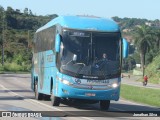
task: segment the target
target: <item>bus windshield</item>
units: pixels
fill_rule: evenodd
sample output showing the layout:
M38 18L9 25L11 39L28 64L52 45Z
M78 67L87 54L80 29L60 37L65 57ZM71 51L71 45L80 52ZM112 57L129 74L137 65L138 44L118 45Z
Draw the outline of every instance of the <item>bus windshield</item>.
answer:
M63 73L82 78L86 78L105 79L117 74L120 74L120 33L116 33L88 32L84 31L68 30L64 30L63 32L61 46L61 53L60 51L61 57L61 70Z

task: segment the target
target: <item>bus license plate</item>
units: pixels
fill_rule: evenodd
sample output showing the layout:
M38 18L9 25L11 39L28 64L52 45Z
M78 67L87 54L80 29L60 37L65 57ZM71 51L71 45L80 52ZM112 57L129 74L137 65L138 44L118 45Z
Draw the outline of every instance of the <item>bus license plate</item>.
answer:
M95 96L95 93L85 93L86 96Z

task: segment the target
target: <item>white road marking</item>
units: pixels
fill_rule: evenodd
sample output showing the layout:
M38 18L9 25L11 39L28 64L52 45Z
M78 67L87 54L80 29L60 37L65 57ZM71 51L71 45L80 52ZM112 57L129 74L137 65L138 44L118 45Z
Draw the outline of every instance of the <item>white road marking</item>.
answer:
M32 102L34 102L38 104L40 104L51 109L54 109L58 111L62 111L66 113L68 113L73 115L77 115L75 114L73 114L72 113L65 111L62 110L48 105L40 102L36 100L33 100L29 98L23 100L26 101L27 101L33 104ZM0 84L0 87L5 90L9 91L9 94L16 96L18 96L24 98L25 98L25 97L14 92L13 92L7 88ZM95 120L87 117L86 117L79 117L87 120Z
M81 117L81 118L89 120L94 120L94 119L86 117Z
M120 111L124 111L124 110L114 107L109 107Z
M121 101L126 103L126 102L133 105L138 105L142 106L142 104L140 104L133 102L121 99L119 100Z

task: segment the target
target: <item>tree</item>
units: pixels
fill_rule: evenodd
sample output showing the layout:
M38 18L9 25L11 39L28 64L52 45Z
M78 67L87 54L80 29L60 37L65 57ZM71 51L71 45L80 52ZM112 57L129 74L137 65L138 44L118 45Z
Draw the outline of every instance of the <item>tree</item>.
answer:
M152 37L151 30L148 26L144 25L143 26L137 27L135 33L135 37L134 35L135 39L135 44L137 48L138 52L139 50L140 55L141 63L143 73L143 77L144 75L145 60L145 56L147 52L147 50L148 52L152 44L151 39L152 41Z
M156 38L157 36L156 43L159 50L160 48L160 32L159 28L156 32Z
M2 36L3 26L3 21L4 13L4 9L1 5L0 7L0 36Z
M28 15L28 8L25 8L24 10L24 14L27 15Z
M33 14L31 10L29 10L29 15L31 15L32 17Z
M13 7L7 7L7 11L5 11L11 14L15 11L11 8Z
M0 23L1 25L0 24L1 28L0 31L1 29L0 34L1 34L0 37L0 43L2 50L2 66L4 63L4 45L5 31L4 33L5 29L4 31L5 27L5 13L4 8L0 6L0 11L1 15L0 13L1 17L0 15L0 21L3 21Z

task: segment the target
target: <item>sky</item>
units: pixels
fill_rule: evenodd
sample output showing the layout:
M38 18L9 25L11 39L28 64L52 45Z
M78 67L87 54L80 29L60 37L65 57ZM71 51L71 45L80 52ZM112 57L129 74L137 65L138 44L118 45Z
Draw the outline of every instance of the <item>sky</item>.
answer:
M143 18L151 20L160 19L160 0L0 0L0 5L4 8L6 9L8 5L14 9L20 9L22 13L25 7L26 8L31 9L33 14L40 15L49 15L53 14L64 15L92 15L100 17L105 17L110 18L116 16L123 18L125 17L132 18Z

